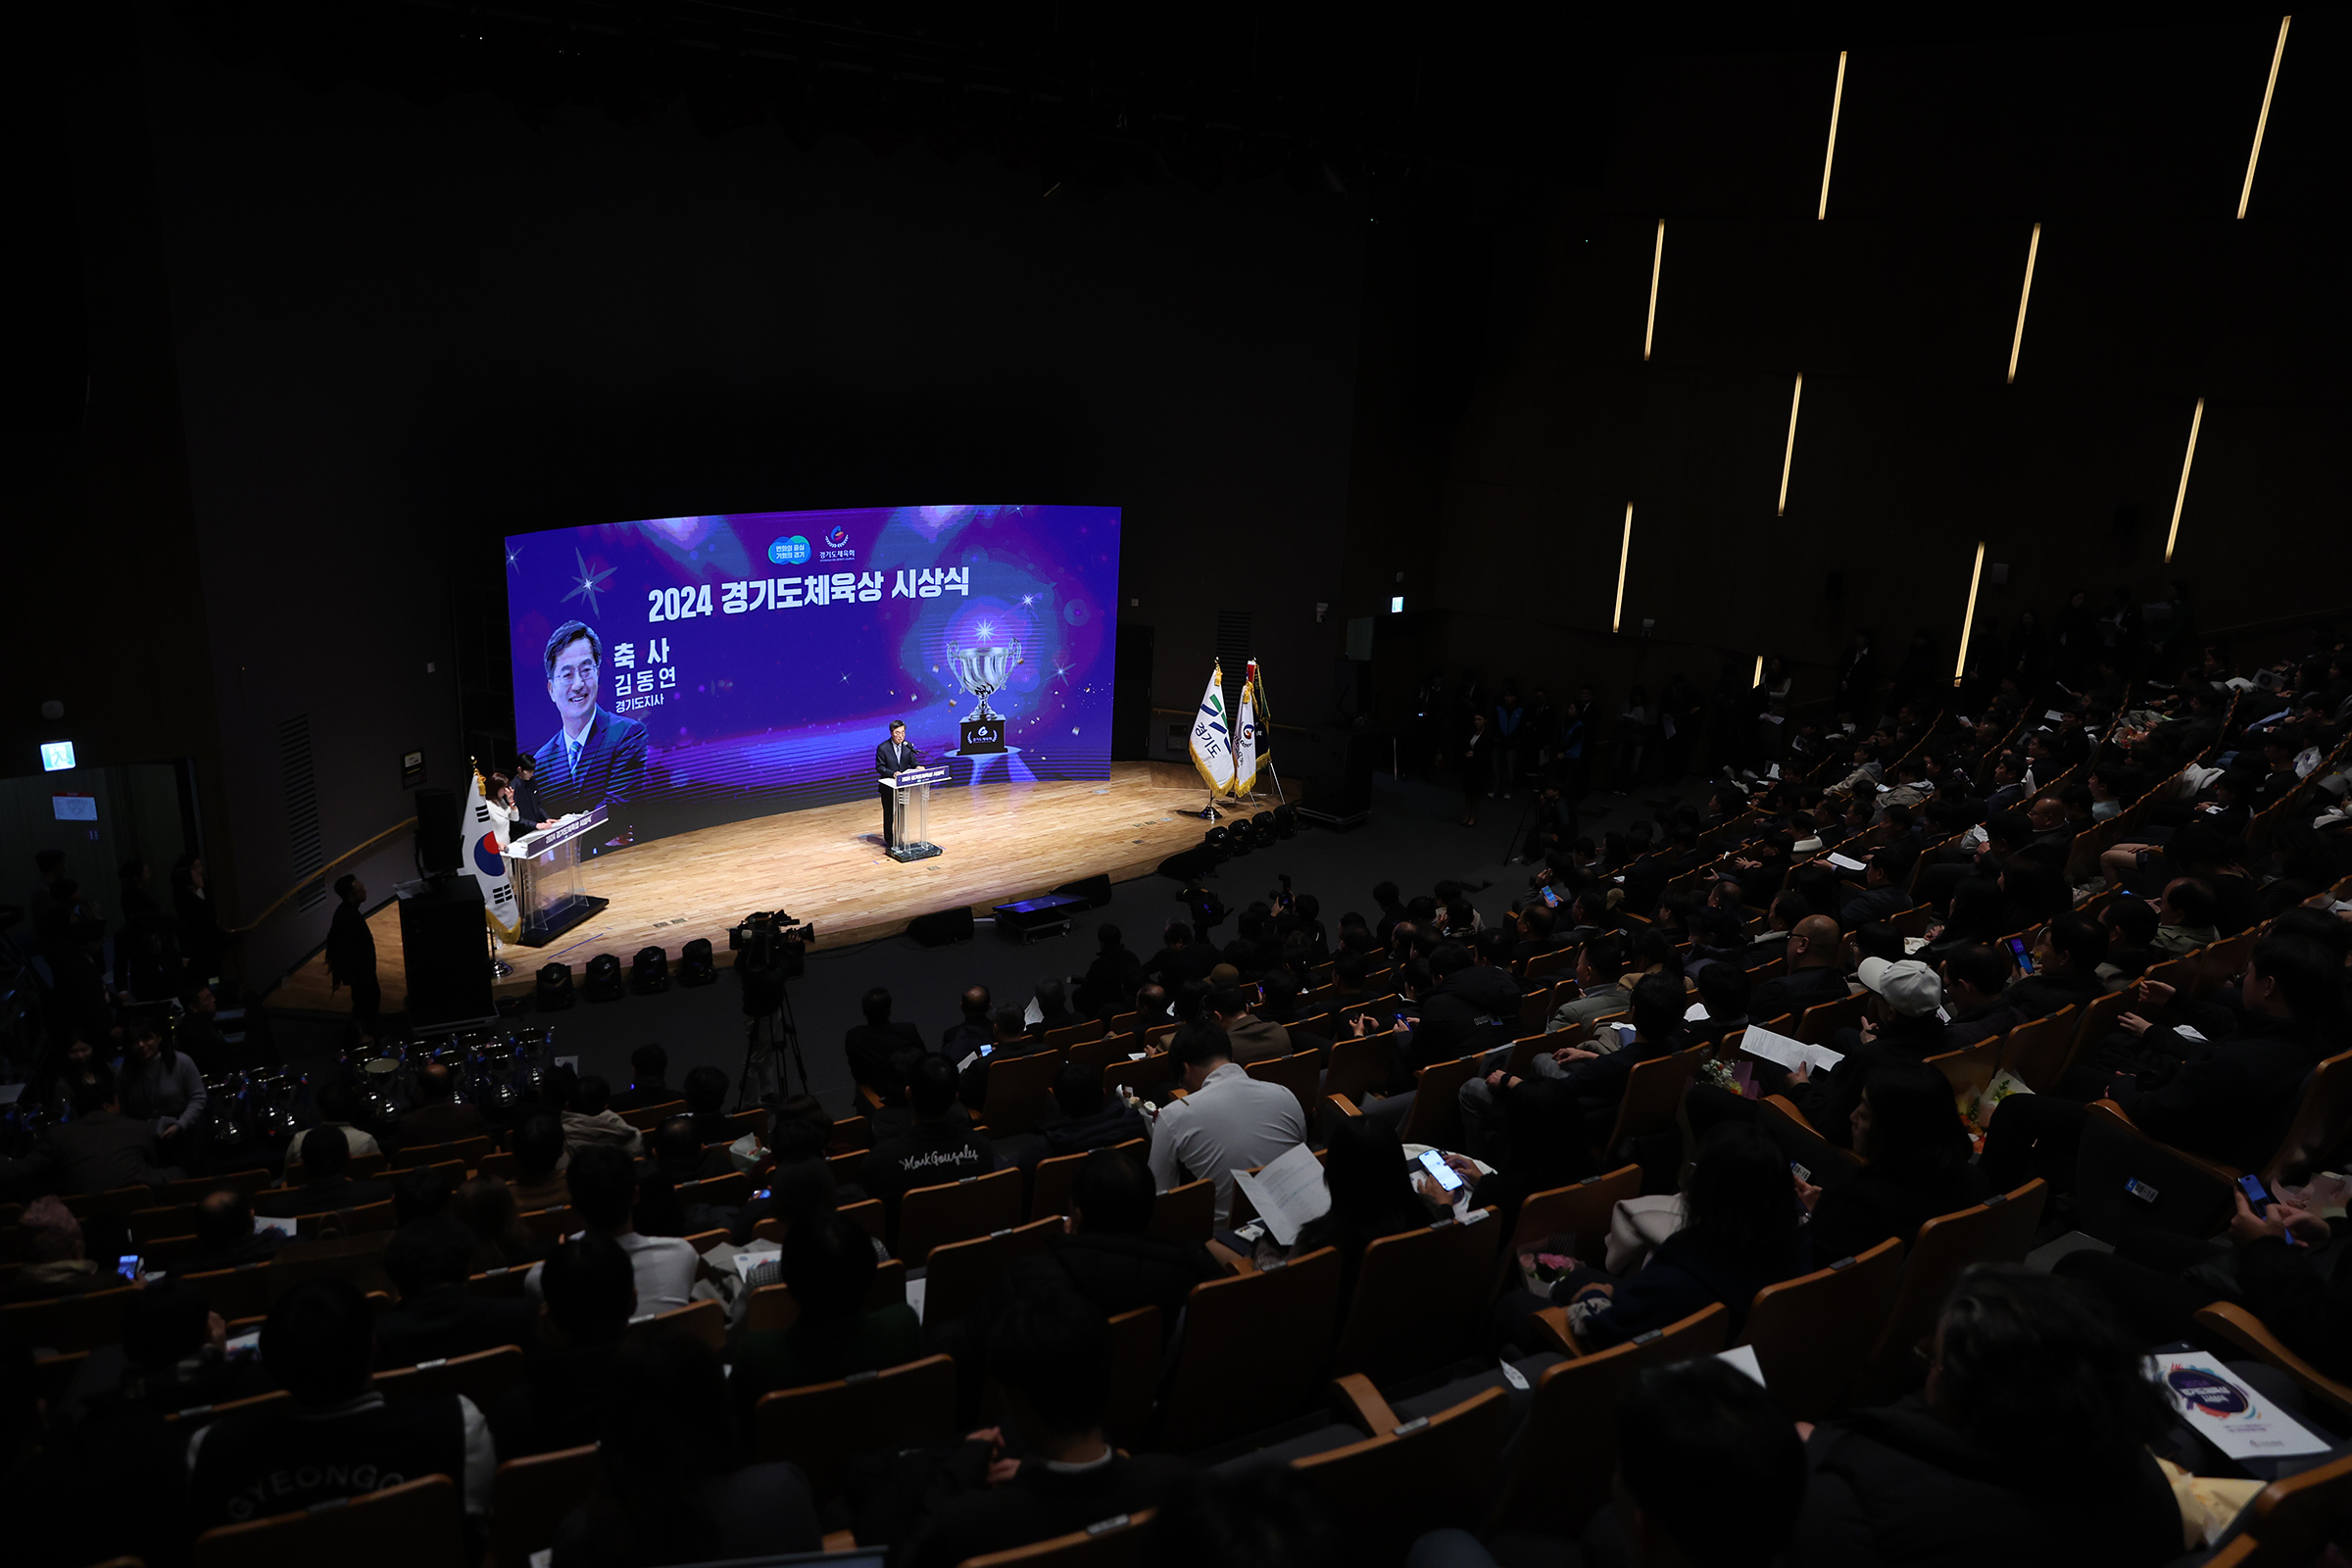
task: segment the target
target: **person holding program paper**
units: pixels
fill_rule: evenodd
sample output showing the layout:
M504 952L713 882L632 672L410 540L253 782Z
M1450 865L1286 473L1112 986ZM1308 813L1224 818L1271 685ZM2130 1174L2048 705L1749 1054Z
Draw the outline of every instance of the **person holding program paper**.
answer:
M1170 1050L1187 1096L1161 1109L1154 1126L1149 1162L1155 1185L1160 1192L1204 1176L1215 1183L1217 1225L1224 1226L1234 1189L1231 1171L1260 1167L1305 1140L1306 1124L1298 1097L1285 1087L1253 1079L1232 1059L1232 1049L1223 1031L1211 1023L1194 1022L1177 1031Z

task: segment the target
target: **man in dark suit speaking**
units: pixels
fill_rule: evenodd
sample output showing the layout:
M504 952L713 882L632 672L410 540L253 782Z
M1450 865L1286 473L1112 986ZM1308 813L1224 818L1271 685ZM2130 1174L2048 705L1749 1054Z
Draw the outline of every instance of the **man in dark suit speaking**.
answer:
M896 793L888 779L898 772L920 765L916 751L906 740L906 727L904 721L892 721L889 730L889 739L877 747L875 765L879 779L878 790L882 806L884 846L891 845Z
M534 756L538 808L552 818L603 805L616 837L628 834L628 807L642 789L647 754L648 733L641 722L604 710L598 703L603 648L599 633L577 619L565 622L549 637L544 656L548 694L561 717L561 728Z

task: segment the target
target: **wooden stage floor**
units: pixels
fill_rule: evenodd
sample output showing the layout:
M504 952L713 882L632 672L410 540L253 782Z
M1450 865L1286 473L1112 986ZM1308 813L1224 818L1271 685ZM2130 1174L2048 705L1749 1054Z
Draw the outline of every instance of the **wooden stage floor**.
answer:
M984 915L995 906L1100 873L1120 881L1150 873L1164 858L1199 844L1204 825L1194 815L1205 794L1190 766L1139 761L1114 763L1108 783L1038 782L934 792L929 835L946 853L905 865L890 859L880 846L878 803L870 799L718 825L643 844L590 862L583 873L587 890L612 902L606 910L544 949L508 949L515 973L497 986L502 995L529 992L539 965L561 959L577 968L598 953L612 952L626 963L643 947L659 944L675 960L685 942L709 938L722 966L730 961L725 931L749 911L780 907L816 926L820 951L895 934L922 914L965 904ZM348 1012L349 992L331 993L322 956L314 956L266 1000L272 1006ZM370 917L386 1011L406 1006L405 975L397 905L389 903Z

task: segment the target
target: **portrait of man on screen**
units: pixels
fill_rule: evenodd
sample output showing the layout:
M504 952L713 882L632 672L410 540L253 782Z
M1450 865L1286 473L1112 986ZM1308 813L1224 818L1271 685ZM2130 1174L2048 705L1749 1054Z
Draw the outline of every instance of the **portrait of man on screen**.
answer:
M559 729L533 756L541 808L554 817L605 806L613 837L625 841L631 827L630 808L643 789L649 733L641 722L607 710L599 702L604 647L598 632L575 618L557 628L545 646L544 659L548 694L560 717Z

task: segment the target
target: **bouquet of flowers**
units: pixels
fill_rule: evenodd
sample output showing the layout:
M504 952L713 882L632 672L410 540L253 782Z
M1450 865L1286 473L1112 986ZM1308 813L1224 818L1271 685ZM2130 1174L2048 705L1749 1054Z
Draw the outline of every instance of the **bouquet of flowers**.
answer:
M1580 1267L1578 1259L1570 1253L1542 1250L1532 1250L1519 1253L1519 1262L1527 1288L1539 1296L1548 1298L1552 1285Z

